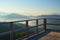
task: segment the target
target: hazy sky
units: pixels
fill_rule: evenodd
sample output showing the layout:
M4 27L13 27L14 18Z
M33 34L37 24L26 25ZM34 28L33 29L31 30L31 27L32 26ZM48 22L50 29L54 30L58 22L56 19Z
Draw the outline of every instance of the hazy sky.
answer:
M59 13L60 13L60 0L0 0L0 12L15 13L27 15L32 15L33 16L45 14L56 13L54 12Z

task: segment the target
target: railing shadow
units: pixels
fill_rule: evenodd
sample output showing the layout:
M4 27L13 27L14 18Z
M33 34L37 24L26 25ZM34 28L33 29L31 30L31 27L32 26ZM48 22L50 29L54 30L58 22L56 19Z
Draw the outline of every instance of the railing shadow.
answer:
M47 30L39 34L27 39L28 40L37 40L45 36L52 31L49 30Z

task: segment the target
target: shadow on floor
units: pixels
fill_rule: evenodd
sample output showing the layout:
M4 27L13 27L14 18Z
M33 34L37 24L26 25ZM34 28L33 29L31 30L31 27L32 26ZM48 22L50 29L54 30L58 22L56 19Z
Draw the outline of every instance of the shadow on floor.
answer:
M37 35L27 39L28 40L37 40L46 35L51 31L47 30L46 32L43 32Z

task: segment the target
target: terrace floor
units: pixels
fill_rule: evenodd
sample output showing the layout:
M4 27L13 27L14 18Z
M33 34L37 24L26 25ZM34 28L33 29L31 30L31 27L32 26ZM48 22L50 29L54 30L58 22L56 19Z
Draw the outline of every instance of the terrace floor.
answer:
M33 37L26 39L29 40L60 40L60 31L47 31L42 33L41 33Z

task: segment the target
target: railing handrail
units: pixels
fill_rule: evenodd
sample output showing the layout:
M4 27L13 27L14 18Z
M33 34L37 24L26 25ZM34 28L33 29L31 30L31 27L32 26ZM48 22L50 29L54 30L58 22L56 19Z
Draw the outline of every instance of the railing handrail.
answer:
M29 21L37 20L38 19L39 20L45 19L57 20L60 20L59 18L41 18L39 19L38 18L36 19L27 19L22 20L12 21L5 21L1 22L0 20L0 23L5 23L16 22L23 22L28 20Z

